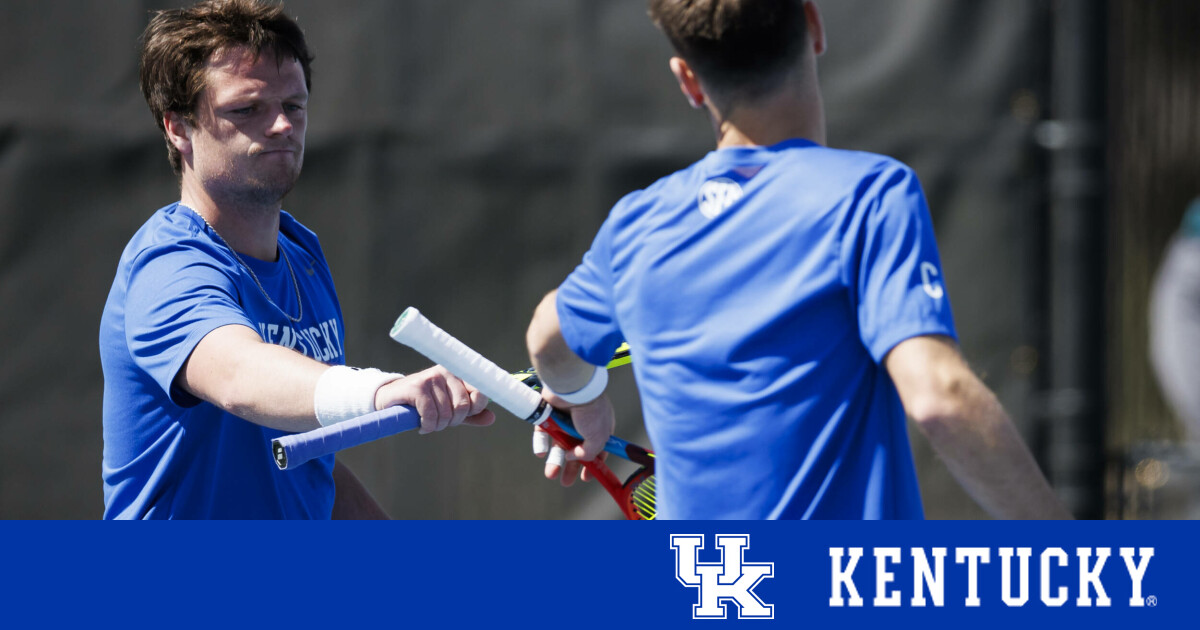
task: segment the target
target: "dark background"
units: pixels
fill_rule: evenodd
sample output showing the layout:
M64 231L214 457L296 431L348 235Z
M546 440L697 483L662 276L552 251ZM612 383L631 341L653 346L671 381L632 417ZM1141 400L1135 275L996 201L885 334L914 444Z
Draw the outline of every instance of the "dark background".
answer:
M1199 193L1200 139L1197 45L1198 3L1188 1L908 0L828 0L822 4L830 48L819 64L832 146L891 154L915 167L928 194L965 356L1004 402L1068 505L1081 517L1187 517L1188 493L1166 502L1167 492L1187 483L1188 458L1179 458L1179 426L1159 396L1145 357L1145 302L1149 279L1188 199ZM293 0L286 5L305 29L316 56L304 175L284 206L320 235L339 289L347 326L348 363L408 372L424 367L423 359L386 338L391 322L409 304L504 367L524 368L523 333L534 304L572 269L617 198L699 158L714 145L706 118L685 105L666 66L670 48L647 19L643 0L439 0L328 2ZM95 518L101 514L101 373L97 347L99 318L123 245L154 210L179 198L163 142L136 85L136 40L152 11L179 3L5 1L0 11L0 285L0 518ZM598 488L561 489L541 478L525 426L503 413L494 428L396 436L342 454L395 518L612 518L617 513ZM913 435L928 516L977 519L983 513L962 493L919 435ZM626 369L613 378L620 436L644 441L633 381Z

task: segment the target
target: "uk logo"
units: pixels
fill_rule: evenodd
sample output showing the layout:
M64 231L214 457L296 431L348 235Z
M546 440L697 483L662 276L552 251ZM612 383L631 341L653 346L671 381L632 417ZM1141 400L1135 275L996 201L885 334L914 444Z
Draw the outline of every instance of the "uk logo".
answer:
M699 550L704 548L704 535L671 535L671 546L675 551L677 580L686 587L698 589L698 603L693 608L693 619L726 619L726 605L735 604L738 608L738 619L773 619L773 605L765 604L754 592L755 587L764 579L773 577L773 563L745 563L744 553L750 546L748 535L716 535L716 544L721 554L721 563L700 563Z

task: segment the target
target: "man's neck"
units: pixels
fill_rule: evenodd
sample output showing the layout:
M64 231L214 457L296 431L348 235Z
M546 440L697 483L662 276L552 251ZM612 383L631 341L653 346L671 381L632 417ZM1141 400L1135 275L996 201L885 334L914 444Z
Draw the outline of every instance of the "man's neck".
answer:
M181 203L198 213L220 236L233 249L239 253L266 261L275 261L278 255L277 247L280 218L280 209L278 204L262 206L215 198L200 186L185 176L181 191Z
M718 148L741 146L770 146L790 139L804 138L822 145L826 143L825 124L822 99L819 91L813 86L802 85L791 89L785 89L752 103L744 102L731 104L726 112L721 112L709 102L708 107Z

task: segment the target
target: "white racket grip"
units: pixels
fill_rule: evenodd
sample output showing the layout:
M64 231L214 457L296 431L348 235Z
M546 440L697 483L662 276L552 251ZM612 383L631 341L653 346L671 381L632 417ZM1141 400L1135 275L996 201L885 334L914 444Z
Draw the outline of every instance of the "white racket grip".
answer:
M542 396L507 372L434 324L414 307L408 307L397 319L390 333L392 339L412 348L485 394L490 399L517 417L537 425L541 424L552 411L551 406L543 404Z

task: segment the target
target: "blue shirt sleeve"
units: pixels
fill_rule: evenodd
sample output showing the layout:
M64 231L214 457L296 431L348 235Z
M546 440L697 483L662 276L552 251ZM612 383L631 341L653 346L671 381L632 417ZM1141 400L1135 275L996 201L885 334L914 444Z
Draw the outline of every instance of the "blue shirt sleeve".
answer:
M598 232L590 249L577 267L559 287L556 300L556 308L563 336L569 347L582 359L594 365L605 365L623 340L615 312L611 260L611 246L612 220L611 215Z
M942 335L957 338L928 206L915 173L907 167L893 162L863 181L844 236L841 251L842 274L857 315L862 342L877 363L881 362L890 350L905 339L925 335Z
M180 406L193 406L200 401L174 385L175 377L200 340L211 331L224 325L239 324L256 329L239 303L235 282L214 254L200 252L195 241L186 241L155 246L140 253L131 265L125 306L125 329L130 355L137 366L143 370Z

